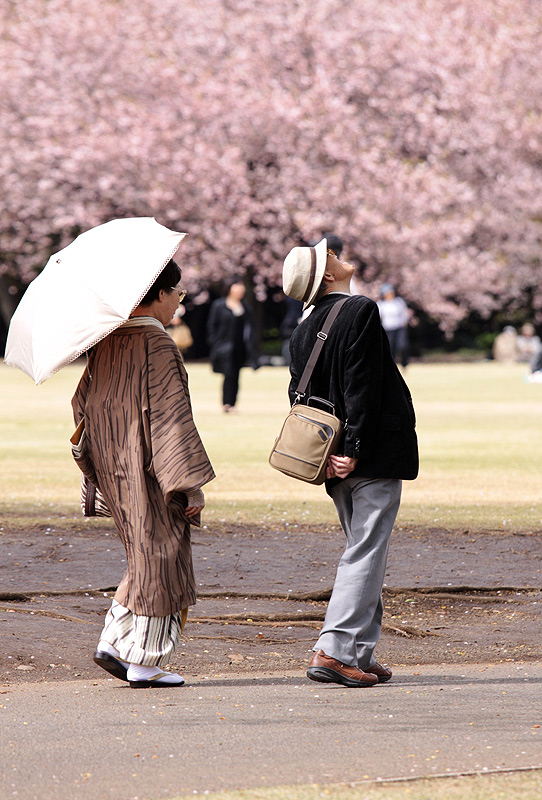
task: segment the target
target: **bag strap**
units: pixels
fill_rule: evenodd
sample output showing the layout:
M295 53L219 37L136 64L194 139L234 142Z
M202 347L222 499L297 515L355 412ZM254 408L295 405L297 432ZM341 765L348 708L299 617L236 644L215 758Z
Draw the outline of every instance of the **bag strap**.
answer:
M317 338L305 367L296 392L296 403L300 401L305 395L306 390L319 356L333 324L341 309L349 298L345 298L335 303L327 315L321 330L317 334Z

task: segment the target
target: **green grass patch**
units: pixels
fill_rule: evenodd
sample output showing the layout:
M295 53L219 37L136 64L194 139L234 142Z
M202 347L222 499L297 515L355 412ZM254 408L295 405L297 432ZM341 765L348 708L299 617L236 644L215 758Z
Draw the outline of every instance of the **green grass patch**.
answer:
M274 787L242 790L231 792L205 793L206 800L510 800L515 797L524 800L538 800L542 789L542 770L528 772L520 772L511 774L466 776L459 778L446 778L424 779L377 785L368 782L359 785L343 786L329 786L321 785Z
M417 412L421 459L420 477L414 482L405 482L399 524L408 526L529 531L542 529L541 479L542 427L542 385L525 383L523 366L491 364L412 364L405 375L412 391ZM195 418L218 477L206 488L205 520L247 523L260 527L279 524L336 523L335 508L323 489L286 478L268 466L268 454L288 409L287 393L288 375L286 368L262 368L256 372L243 369L238 414L223 415L220 402L221 376L213 374L207 364L187 364ZM79 508L79 473L72 460L68 441L73 429L70 400L84 367L80 362L65 368L38 388L23 374L0 363L0 513L3 526L17 528L104 525L82 519Z

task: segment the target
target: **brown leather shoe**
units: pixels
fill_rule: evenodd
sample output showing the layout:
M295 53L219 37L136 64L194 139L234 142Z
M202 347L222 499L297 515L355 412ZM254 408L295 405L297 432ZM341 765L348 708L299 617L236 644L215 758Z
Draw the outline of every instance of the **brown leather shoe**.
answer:
M348 687L357 688L363 688L373 686L378 683L378 679L377 675L364 672L356 667L344 664L337 660L328 656L321 650L317 650L310 663L307 673L308 678L315 681L326 683L338 683Z
M377 662L364 671L370 674L376 675L379 683L387 682L391 679L392 675L392 670L387 667Z

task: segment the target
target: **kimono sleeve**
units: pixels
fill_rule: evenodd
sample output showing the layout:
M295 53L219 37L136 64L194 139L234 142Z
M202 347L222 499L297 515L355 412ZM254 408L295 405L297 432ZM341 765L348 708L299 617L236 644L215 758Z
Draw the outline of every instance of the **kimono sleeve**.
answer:
M71 401L74 421L74 425L78 426L85 414L86 399L90 380L89 366L87 365L79 382Z
M90 455L87 443L84 423L85 417L86 399L90 381L90 371L88 363L77 387L71 402L76 430L70 439L72 446L72 455L77 465L85 477L98 488L100 488L97 476Z
M152 456L151 469L159 484L167 505L171 504L177 494L200 488L214 478L215 474L193 420L186 373L182 360L174 343L168 334L159 334L149 338L147 355L148 359L147 384L150 443Z

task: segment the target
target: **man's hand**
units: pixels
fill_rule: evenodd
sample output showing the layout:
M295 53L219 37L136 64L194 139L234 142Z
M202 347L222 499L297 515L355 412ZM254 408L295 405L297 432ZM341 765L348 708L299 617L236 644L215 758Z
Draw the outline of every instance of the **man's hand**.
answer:
M350 457L333 455L329 457L326 467L326 478L328 479L336 477L343 479L347 477L356 467L358 459Z

